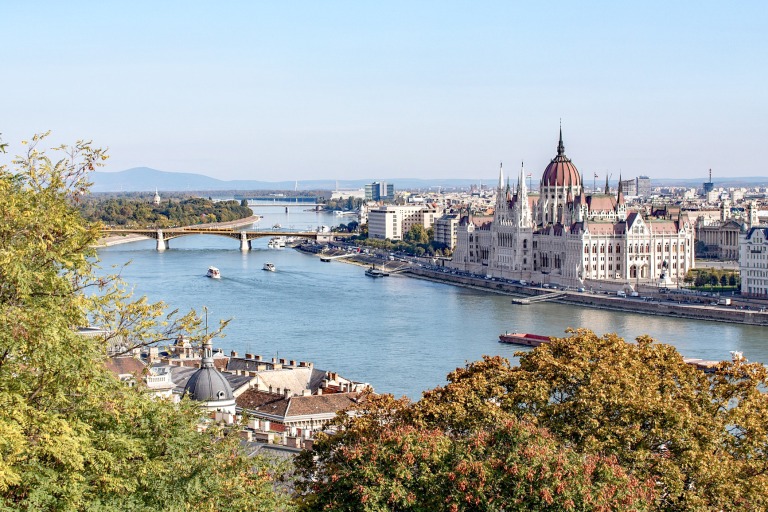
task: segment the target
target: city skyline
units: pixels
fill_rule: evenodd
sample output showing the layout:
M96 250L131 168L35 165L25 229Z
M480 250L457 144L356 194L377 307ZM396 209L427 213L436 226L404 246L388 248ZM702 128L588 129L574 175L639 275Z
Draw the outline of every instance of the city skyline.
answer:
M714 176L765 176L756 158L768 133L764 67L766 6L755 1L732 6L711 2L669 5L658 1L630 7L608 4L511 5L504 2L363 5L351 2L272 4L233 3L219 9L204 3L134 3L123 6L44 2L33 8L19 3L5 6L3 36L5 80L0 98L4 122L0 128L11 155L20 152L18 141L50 128L57 143L86 138L111 149L106 172L138 167L203 174L223 180L286 180L396 178L402 177L468 179L491 176L501 160L510 171L524 161L528 171L538 176L555 154L561 118L566 153L584 174L693 178L705 180L711 167Z

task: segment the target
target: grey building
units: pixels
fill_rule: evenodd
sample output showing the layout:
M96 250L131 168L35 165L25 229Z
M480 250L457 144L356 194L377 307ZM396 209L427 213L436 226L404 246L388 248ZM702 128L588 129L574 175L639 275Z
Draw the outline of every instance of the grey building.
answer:
M373 183L365 185L365 199L369 201L394 200L394 185L383 182L373 182Z

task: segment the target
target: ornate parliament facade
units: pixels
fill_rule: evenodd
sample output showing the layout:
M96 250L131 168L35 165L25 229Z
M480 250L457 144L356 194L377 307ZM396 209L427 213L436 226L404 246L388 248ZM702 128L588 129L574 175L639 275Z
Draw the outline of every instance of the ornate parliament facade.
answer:
M607 184L603 194L584 194L582 177L565 153L561 130L557 153L542 175L538 194L528 192L525 182L525 172L521 169L516 188L504 184L503 174L500 169L495 210L492 218L462 217L457 236L457 243L450 266L463 271L510 279L520 279L578 287L595 285L591 281L621 284L673 284L679 282L694 265L694 226L684 213L675 218L649 219L627 208L619 179L618 191L612 195Z

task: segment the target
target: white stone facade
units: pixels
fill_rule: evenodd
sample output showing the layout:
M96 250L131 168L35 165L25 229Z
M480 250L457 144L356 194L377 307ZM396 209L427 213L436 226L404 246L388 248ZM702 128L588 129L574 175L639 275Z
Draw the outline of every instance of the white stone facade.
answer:
M618 284L651 283L669 285L681 282L688 270L694 267L694 229L686 214L675 218L649 219L627 209L621 187L612 195L607 186L604 194L585 195L581 183L581 178L572 163L565 155L561 136L557 157L549 164L541 180L540 194L528 194L525 183L525 172L521 169L516 190L504 185L501 170L493 218L464 218L459 228L451 267L478 274L579 287L590 281L612 281Z
M741 294L746 295L764 297L768 296L768 227L752 227L741 237L739 262L741 282Z

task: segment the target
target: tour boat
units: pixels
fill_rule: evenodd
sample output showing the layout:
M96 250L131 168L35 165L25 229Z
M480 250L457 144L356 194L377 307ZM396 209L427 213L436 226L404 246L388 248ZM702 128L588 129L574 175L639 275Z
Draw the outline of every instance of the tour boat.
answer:
M207 273L207 277L214 279L220 279L221 276L218 268L211 266L210 268L209 266Z
M274 237L269 240L268 245L269 248L285 248L286 244L286 239L283 237Z
M269 262L263 264L263 270L273 272L277 271L276 270L276 268L274 264Z

